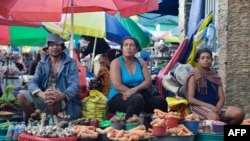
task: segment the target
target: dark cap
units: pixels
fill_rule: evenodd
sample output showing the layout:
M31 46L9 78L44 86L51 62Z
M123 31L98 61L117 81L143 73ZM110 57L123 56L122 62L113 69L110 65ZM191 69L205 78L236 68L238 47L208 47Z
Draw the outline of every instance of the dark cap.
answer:
M63 50L66 48L64 42L66 41L57 34L50 34L47 39L45 46L43 49L43 51L47 52L49 42L53 42L58 45L62 45Z

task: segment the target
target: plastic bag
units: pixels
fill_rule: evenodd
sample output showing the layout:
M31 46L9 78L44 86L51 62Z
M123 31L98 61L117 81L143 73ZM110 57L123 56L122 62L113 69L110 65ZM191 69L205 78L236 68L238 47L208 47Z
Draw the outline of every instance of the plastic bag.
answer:
M90 96L86 97L82 100L84 107L82 111L83 116L89 118L94 118L98 120L98 121L102 121L106 119L107 103L107 97L103 95L100 91L96 90L90 90L89 95Z
M182 119L184 119L186 115L190 114L189 113L188 105L188 101L187 100L183 98L179 99L177 99L174 97L167 97L166 100L168 104L170 111L175 111L180 113L181 120Z

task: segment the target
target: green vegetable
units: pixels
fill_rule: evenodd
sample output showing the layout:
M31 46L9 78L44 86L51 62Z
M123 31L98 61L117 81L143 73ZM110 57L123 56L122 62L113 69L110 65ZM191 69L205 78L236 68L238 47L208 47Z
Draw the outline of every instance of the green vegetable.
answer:
M17 99L14 95L13 93L15 86L13 85L7 85L5 88L5 90L3 94L0 98L0 103L10 103L17 104Z
M0 129L4 129L9 127L11 123L10 121L6 121L6 122L0 124Z

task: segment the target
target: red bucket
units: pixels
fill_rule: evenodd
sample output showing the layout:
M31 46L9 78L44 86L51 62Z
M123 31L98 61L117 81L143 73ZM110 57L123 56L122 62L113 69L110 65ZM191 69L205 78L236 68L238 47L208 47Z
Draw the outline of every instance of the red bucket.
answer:
M165 127L159 126L154 126L152 127L153 131L153 135L156 136L161 136L165 135L166 131L166 127L164 126Z
M178 126L179 120L178 118L171 117L169 118L165 118L165 121L167 128L171 128L176 127Z

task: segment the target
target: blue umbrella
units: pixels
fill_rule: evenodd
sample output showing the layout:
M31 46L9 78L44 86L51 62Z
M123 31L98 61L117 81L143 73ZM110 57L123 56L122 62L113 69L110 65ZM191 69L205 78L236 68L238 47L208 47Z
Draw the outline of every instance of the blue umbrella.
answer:
M90 12L88 13L78 13L74 14L74 34L83 35L93 36L94 37L107 38L107 39L117 43L121 43L122 39L125 37L130 35L128 32L116 18L104 12ZM67 31L71 32L71 20L69 15L62 24L63 28Z

